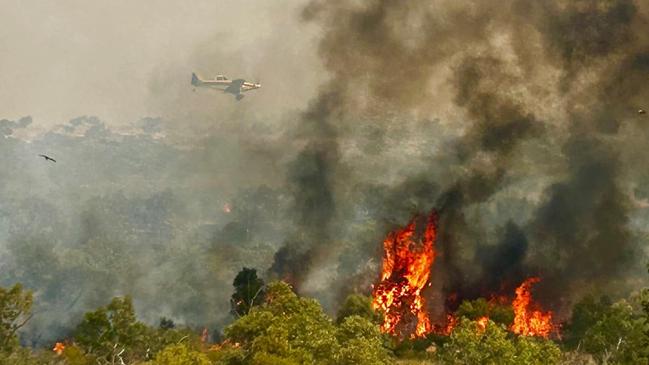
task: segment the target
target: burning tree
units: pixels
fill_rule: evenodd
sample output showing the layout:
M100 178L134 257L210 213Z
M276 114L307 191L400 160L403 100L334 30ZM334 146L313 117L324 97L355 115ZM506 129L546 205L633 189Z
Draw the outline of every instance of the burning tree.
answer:
M535 305L532 300L531 289L533 284L540 282L540 278L536 277L532 277L525 280L515 291L516 296L512 304L514 311L514 321L511 327L512 332L525 336L535 336L548 337L555 328L552 321L552 312L544 312L534 309Z
M411 220L405 228L391 232L384 241L384 254L382 270L379 283L373 289L373 308L383 313L382 331L400 336L409 335L413 337L421 337L431 332L431 325L421 292L429 282L430 270L435 258L435 249L437 216L436 212L432 212L428 218L422 237L416 243L417 237L416 231L418 216Z

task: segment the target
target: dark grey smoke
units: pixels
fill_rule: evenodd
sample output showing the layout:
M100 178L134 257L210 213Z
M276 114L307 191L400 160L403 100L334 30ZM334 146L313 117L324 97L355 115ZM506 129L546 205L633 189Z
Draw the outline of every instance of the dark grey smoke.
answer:
M334 199L334 181L338 172L339 155L336 126L331 121L340 118L340 111L342 104L340 85L331 84L324 87L316 99L302 116L296 131L291 133L293 137L305 145L288 167L287 186L293 198L293 205L289 217L294 229L286 243L275 255L273 264L270 269L271 276L276 276L298 286L302 283L314 262L331 250L328 246L332 244L330 232L336 209Z
M366 211L378 225L372 226L384 232L398 220L405 223L415 212L405 212L399 207L412 199L411 207L440 209L439 259L435 268L435 277L442 281L441 292L458 294L460 298L510 290L528 275L543 276L542 292L561 306L563 300L580 294L574 289L586 280L599 289L632 273L643 256L641 234L630 229L630 218L636 209L631 205L630 186L644 186L648 180L633 182L627 179L634 166L621 158L632 154L624 140L634 130L647 131L636 112L647 98L647 39L641 29L646 20L638 10L641 3L629 1L505 1L487 4L479 1L443 2L413 1L406 6L397 2L377 0L358 3L314 1L304 10L304 19L317 22L324 30L319 52L335 83L354 85L341 102L344 112L338 121L342 130L355 132L368 122L378 126L379 144L401 123L406 134L397 140L402 143L415 136L406 130L424 125L414 115L451 108L458 114L458 137L444 149L418 155L429 162L402 176L401 182L376 190L376 184L365 183L382 176L353 174L336 177L336 206L341 209L349 199L360 199L372 190L374 200L383 201L384 207ZM369 249L363 254L350 247L341 254L337 270L365 278L363 264L377 251ZM526 194L537 197L526 201L525 216L517 216L508 194L516 192L522 199ZM508 200L513 207L501 217L490 217L494 206L502 206ZM425 185L441 187L435 196L416 196ZM363 162L341 159L352 165L373 162L370 155ZM443 136L427 135L428 141L440 141ZM390 118L395 109L401 111L399 119ZM399 202L390 201L389 196L403 196ZM304 260L315 270L319 262ZM353 283L342 291L359 290ZM353 138L341 133L339 140ZM449 101L440 105L435 98ZM433 83L445 91L429 87ZM341 220L332 226L345 225Z

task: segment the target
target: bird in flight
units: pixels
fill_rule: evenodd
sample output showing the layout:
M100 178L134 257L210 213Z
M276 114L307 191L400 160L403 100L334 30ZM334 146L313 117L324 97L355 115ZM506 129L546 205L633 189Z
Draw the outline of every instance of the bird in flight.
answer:
M56 160L46 155L40 154L37 156L43 157L46 161L50 160L48 161L56 162Z

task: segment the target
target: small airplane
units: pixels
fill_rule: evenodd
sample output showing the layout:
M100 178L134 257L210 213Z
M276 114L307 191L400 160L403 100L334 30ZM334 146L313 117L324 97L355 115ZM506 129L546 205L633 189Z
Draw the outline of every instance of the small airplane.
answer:
M40 154L37 156L43 157L47 162L48 160L56 163L56 160L46 155Z
M259 83L248 82L243 79L229 80L225 75L217 75L213 80L204 80L200 78L194 73L192 73L192 77L191 84L195 87L201 87L212 88L222 90L226 93L229 93L235 95L236 100L240 100L245 96L241 93L248 91L261 88L261 84Z

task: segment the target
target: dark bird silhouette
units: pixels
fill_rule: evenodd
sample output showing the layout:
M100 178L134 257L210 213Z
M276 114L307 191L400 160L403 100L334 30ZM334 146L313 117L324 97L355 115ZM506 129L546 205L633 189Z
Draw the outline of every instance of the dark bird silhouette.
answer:
M46 155L40 154L37 156L43 157L46 161L50 160L48 161L56 162L56 160Z

